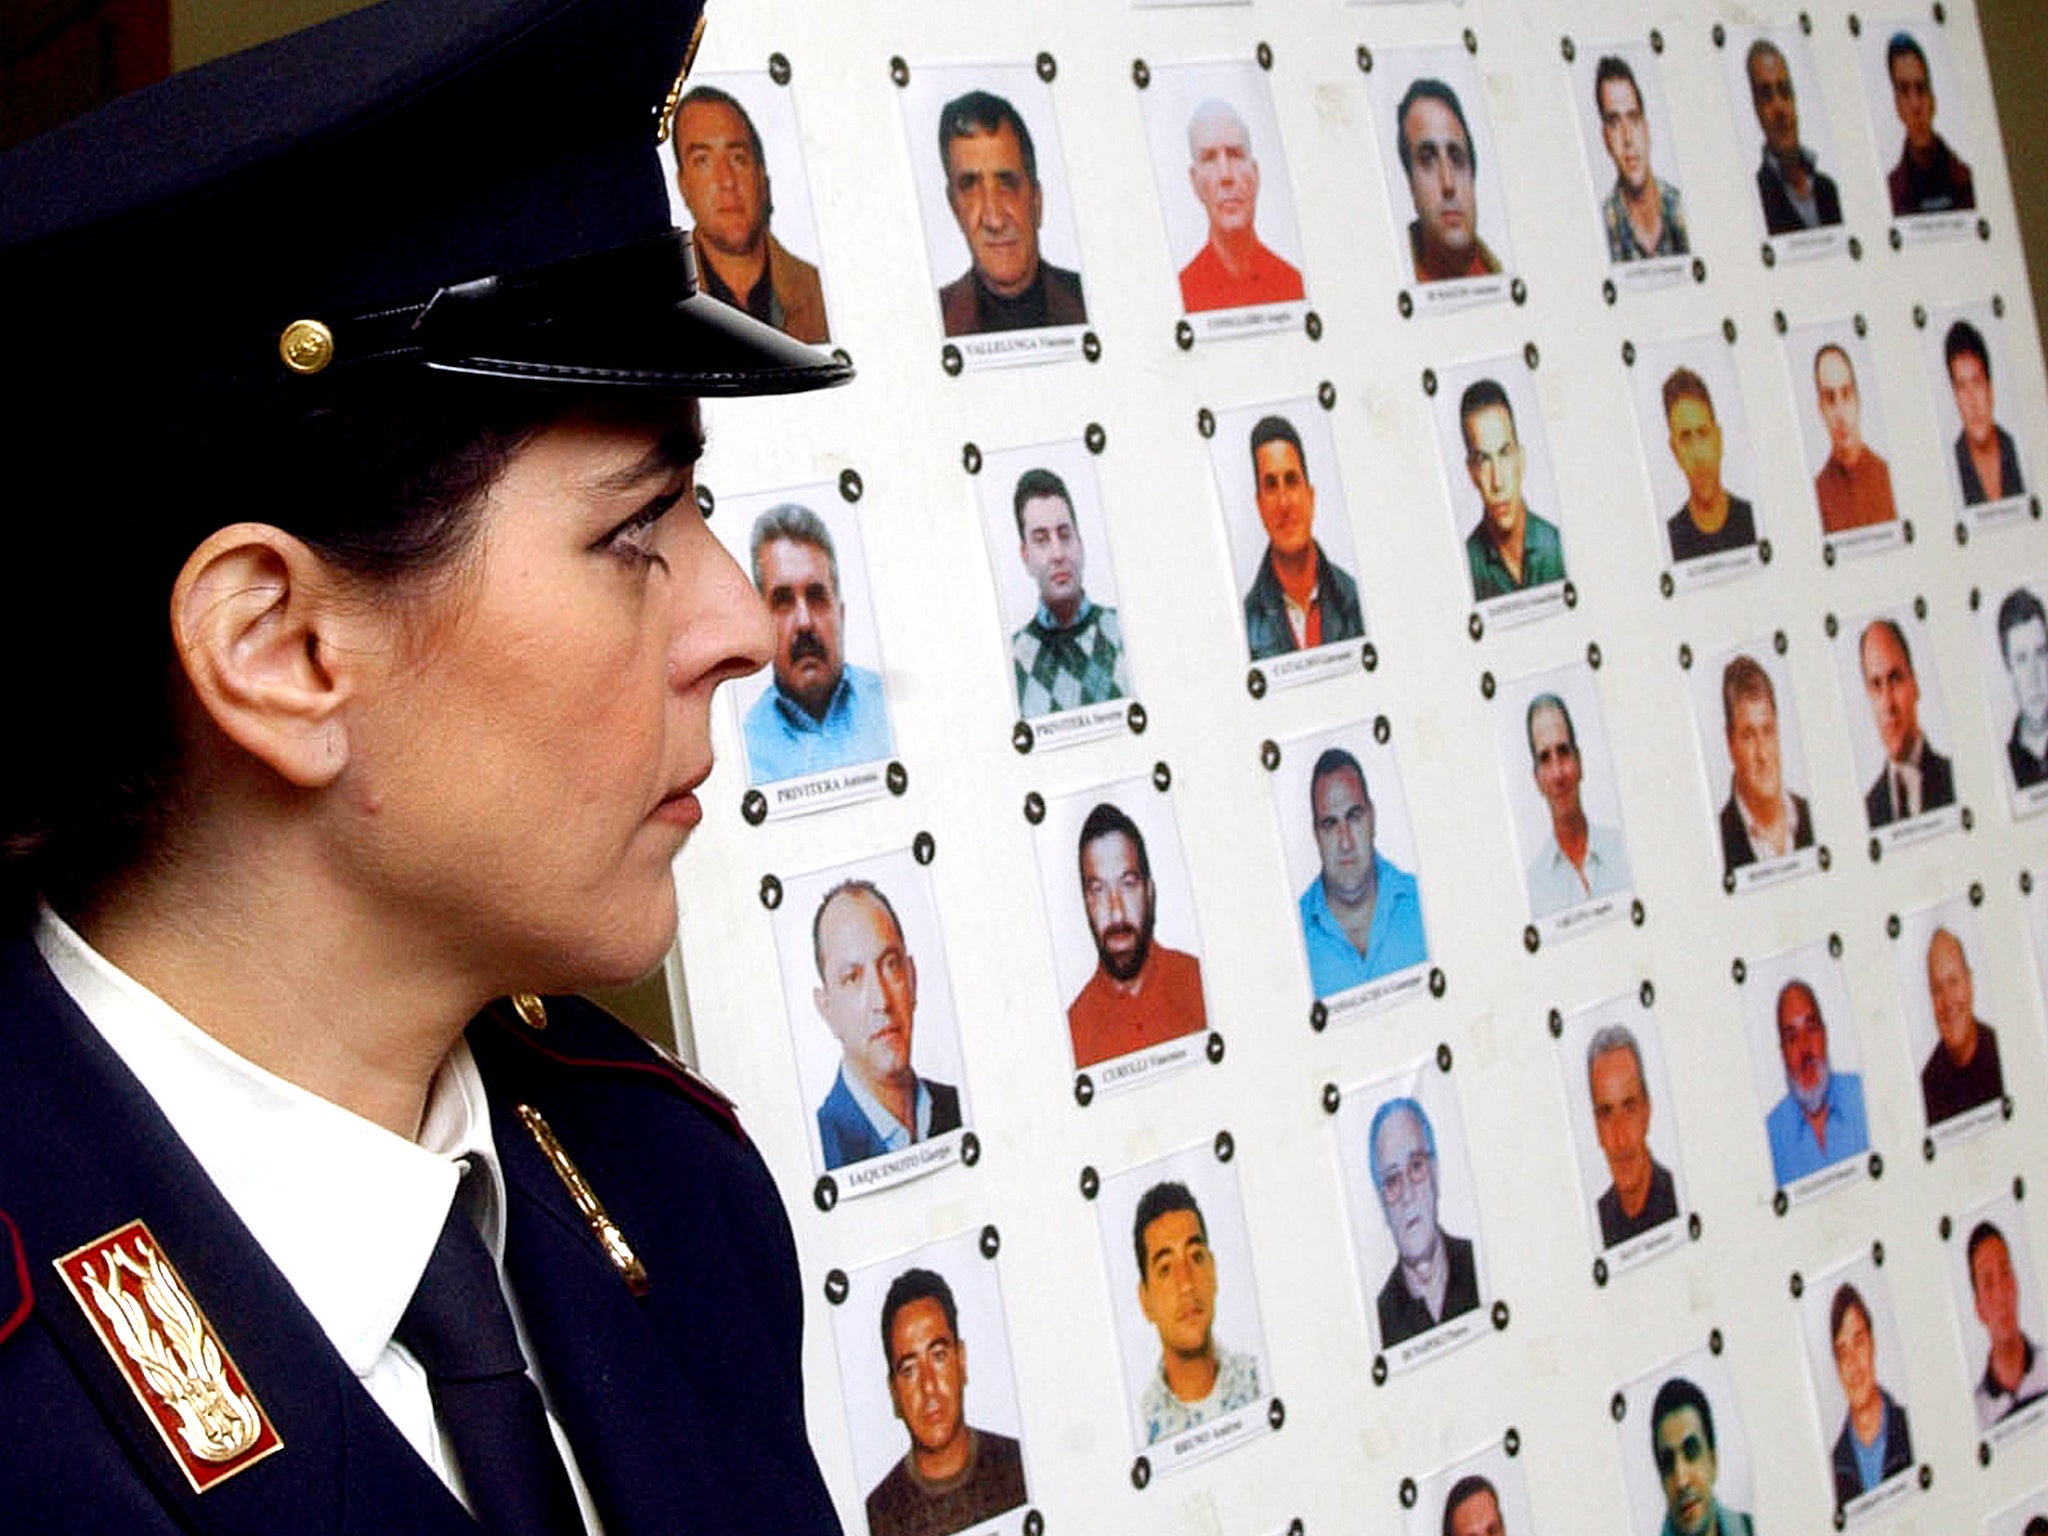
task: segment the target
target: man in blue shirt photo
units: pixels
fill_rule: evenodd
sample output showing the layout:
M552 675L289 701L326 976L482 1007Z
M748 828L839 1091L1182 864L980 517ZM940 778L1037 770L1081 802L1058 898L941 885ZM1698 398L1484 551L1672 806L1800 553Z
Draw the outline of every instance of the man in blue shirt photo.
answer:
M1324 998L1427 961L1428 953L1416 879L1377 852L1375 846L1376 814L1363 769L1355 755L1333 746L1319 756L1312 769L1310 787L1312 825L1322 870L1299 897L1300 919L1315 996Z
M743 731L753 783L769 783L890 757L894 746L879 675L845 661L844 653L845 610L836 551L830 531L816 513L793 502L768 509L755 523L750 540L751 568L757 588L767 604L777 633L772 682L746 714Z
M1777 1035L1788 1091L1767 1114L1766 1125L1775 1179L1781 1188L1869 1149L1869 1135L1860 1075L1832 1071L1829 1060L1826 1027L1816 994L1808 982L1795 978L1782 985L1776 1004Z

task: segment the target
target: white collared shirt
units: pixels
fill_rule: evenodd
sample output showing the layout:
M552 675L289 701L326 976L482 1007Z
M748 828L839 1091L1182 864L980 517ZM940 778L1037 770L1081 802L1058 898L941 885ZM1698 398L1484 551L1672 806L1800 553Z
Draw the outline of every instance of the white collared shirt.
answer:
M409 1141L284 1079L231 1051L98 953L58 915L43 906L34 931L36 945L60 984L152 1098L226 1201L270 1258L371 1397L452 1493L465 1497L452 1450L436 1423L426 1373L392 1337L424 1270L466 1171L473 1185L463 1196L503 1277L506 1190L494 1146L485 1087L465 1042L458 1040L432 1081L417 1141ZM552 1409L549 1423L591 1536L603 1536L586 1485ZM529 1363L532 1356L516 1299L506 1290Z

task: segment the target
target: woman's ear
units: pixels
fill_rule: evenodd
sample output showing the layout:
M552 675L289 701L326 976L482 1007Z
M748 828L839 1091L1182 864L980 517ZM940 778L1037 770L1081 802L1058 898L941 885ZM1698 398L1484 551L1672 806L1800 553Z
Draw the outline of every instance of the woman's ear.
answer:
M170 616L175 649L200 706L221 732L296 787L311 789L329 785L347 764L349 749L345 708L369 655L359 634L366 611L331 566L300 540L268 524L240 523L212 532L188 557L173 588Z

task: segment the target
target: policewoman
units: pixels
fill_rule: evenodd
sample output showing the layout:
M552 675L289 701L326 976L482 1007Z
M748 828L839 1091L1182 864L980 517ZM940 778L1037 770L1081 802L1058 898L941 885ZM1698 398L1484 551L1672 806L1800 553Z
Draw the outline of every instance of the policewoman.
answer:
M763 1166L723 1099L568 991L643 975L673 939L671 861L699 819L714 690L767 660L771 637L747 579L710 538L692 496L698 397L801 391L842 381L846 369L695 292L686 239L671 229L655 143L686 72L701 0L392 0L273 45L169 79L0 157L0 356L15 402L0 420L5 740L0 775L0 1528L27 1533L772 1533L837 1531L803 1425L798 1282L789 1230Z

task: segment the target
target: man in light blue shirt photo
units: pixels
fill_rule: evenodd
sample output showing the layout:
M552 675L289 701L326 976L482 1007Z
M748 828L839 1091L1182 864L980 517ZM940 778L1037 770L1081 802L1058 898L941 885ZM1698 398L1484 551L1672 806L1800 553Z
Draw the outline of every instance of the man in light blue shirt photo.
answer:
M1776 1002L1776 1029L1788 1091L1767 1114L1766 1125L1776 1183L1782 1188L1869 1149L1869 1134L1860 1075L1832 1071L1829 1059L1826 1027L1815 991L1806 981L1795 978L1784 983Z
M1376 815L1363 768L1353 753L1332 746L1317 758L1309 778L1312 825L1322 870L1301 894L1298 906L1313 988L1320 999L1428 961L1428 953L1416 879L1376 851Z
M769 508L755 523L750 540L751 571L776 627L776 643L771 684L746 714L742 730L753 783L770 783L890 757L894 747L880 676L844 660L845 611L838 560L831 533L816 512L792 502Z

